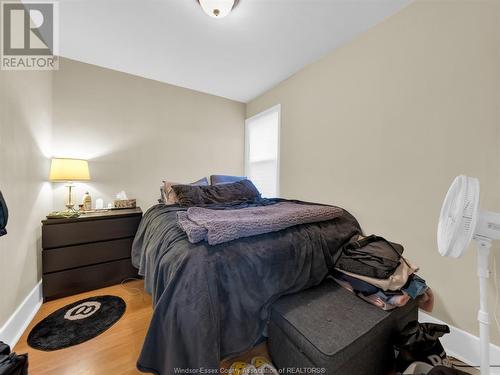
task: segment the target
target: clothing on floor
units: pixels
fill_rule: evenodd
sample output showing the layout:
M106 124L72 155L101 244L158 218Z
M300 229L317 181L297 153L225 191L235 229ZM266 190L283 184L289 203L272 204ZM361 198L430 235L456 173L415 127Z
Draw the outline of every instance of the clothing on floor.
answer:
M28 375L28 354L16 354L15 352L11 352L10 346L0 341L0 375Z
M404 371L402 375L426 375L428 374L430 370L432 370L433 366L429 364L424 362L416 361L409 365L407 369Z
M412 363L416 361L428 363L433 366L440 365L450 366L450 362L444 349L440 342L439 338L450 332L449 326L430 323L420 323L416 320L407 324L403 330L395 337L394 345L398 351L398 355L396 359L396 371L403 371Z

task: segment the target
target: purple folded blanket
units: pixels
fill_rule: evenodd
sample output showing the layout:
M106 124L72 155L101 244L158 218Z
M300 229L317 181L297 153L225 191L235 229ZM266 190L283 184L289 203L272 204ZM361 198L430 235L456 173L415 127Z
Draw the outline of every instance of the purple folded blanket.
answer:
M197 207L192 207L185 211L177 212L178 222L181 229L186 232L189 242L195 243L205 240L211 245L215 245L244 237L248 237L266 233L279 231L295 225L331 220L341 215L343 210L337 207L317 205L311 205L288 202L283 202L272 205L229 210L219 210Z

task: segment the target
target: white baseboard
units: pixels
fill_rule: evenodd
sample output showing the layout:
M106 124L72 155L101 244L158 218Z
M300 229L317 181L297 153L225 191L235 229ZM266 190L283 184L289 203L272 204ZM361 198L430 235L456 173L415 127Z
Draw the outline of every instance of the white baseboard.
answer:
M419 309L419 322L429 322L439 324L447 324L450 328L450 333L440 338L440 340L444 347L448 355L455 357L467 364L472 365L479 365L480 361L479 344L479 337L473 335L465 331L437 319ZM500 347L490 344L490 364L495 365L500 365ZM500 375L500 368L496 367L492 367L490 370L492 375Z
M16 345L21 336L38 311L43 302L42 289L42 281L39 281L37 284L17 308L7 321L0 329L0 340L5 342L12 348Z

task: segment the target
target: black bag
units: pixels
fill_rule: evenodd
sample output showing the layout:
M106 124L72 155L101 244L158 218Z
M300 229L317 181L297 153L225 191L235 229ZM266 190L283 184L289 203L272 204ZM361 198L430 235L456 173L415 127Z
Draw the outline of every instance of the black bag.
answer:
M443 335L449 333L451 329L446 325L442 325L430 323L420 323L416 320L407 324L403 330L398 336L395 341L395 347L399 352L396 361L396 370L402 372L412 363L416 361L427 363L433 366L443 365L448 367L450 364L445 351L439 340Z
M0 236L2 236L6 234L7 233L6 228L5 230L7 224L8 218L8 209L2 194L0 190Z
M347 243L343 248L340 256L336 264L339 269L356 274L379 279L386 279L391 276L399 265L404 250L402 245L390 242L383 238L375 235L371 235L358 240Z
M15 353L10 353L10 347L6 344L0 341L0 375L28 375L28 354L24 354L18 355Z

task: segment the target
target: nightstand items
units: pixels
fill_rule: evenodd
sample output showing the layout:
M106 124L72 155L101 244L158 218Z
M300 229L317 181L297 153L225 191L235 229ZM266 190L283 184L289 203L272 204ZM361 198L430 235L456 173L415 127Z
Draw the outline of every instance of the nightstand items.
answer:
M137 277L137 270L131 265L131 247L137 228L142 217L141 208L117 210L101 211L85 214L75 218L48 219L42 221L42 249L43 293L44 299L48 300L120 283L125 279L132 277Z
M85 193L82 201L83 209L84 211L88 211L92 210L92 199L88 191L86 192Z

